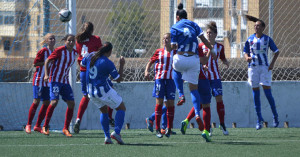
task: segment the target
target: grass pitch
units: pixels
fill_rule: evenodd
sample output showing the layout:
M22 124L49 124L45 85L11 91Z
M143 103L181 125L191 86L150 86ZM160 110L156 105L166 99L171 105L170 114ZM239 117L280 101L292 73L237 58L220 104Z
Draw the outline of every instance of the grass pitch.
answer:
M178 135L173 135L169 138L164 137L159 139L152 133L145 129L122 130L122 137L126 145L119 145L114 141L114 145L104 145L104 135L102 130L83 130L78 134L73 134L73 138L68 138L60 133L50 132L50 137L34 132L28 135L23 131L0 131L0 156L58 156L131 156L141 157L148 156L154 157L159 156L185 157L202 156L220 156L227 157L238 156L269 157L286 156L291 157L300 155L300 128L264 128L258 131L253 128L229 128L229 135L225 137L219 129L214 129L212 138L212 142L207 143L201 136L199 129L187 129L186 135L182 135L178 129L174 129Z

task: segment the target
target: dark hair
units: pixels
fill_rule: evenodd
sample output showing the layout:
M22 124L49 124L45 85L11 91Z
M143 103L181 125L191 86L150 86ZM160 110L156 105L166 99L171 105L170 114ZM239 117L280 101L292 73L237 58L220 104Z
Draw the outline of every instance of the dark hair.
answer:
M90 22L86 22L86 24L85 22L81 28L81 32L76 35L76 39L78 43L82 43L83 41L87 39L91 36L92 36L93 30L94 32L94 27L92 23Z
M261 22L262 26L265 27L265 25L264 21L261 20L253 16L247 15L245 15L248 21L250 21L257 22L257 21Z
M76 37L72 34L66 34L61 40L61 41L65 41L71 36Z
M217 33L217 29L216 22L212 21L211 21L206 25L206 29L209 29L215 33Z
M176 16L179 16L180 19L187 19L187 13L183 8L183 4L181 3L178 5L178 9L176 13Z
M113 48L113 45L109 42L105 42L105 43L98 52L95 52L97 53L93 56L92 56L90 64L90 67L92 67L99 57L101 57L106 53L110 52Z

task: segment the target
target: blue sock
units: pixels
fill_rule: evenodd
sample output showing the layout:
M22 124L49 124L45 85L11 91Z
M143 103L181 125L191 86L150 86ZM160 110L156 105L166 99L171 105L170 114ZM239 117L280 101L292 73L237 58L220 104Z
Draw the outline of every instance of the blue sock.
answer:
M153 112L153 114L149 117L149 121L150 119L153 123L155 119L155 112Z
M115 119L115 132L118 134L120 134L121 130L123 126L125 114L125 111L123 110L119 110L116 112Z
M165 106L163 106L162 111L162 129L166 129L167 127L167 116L166 111L167 113L167 107Z
M100 114L100 119L101 125L103 129L105 136L106 137L110 138L109 124L109 120L108 113L102 114L104 113Z
M269 103L273 114L273 118L277 118L278 116L278 114L276 108L274 99L271 92L271 89L264 89L265 96L267 97Z
M258 118L258 122L263 121L263 119L261 113L261 109L260 94L260 90L253 90L253 94L254 102L255 106L254 107L256 111Z
M184 95L183 89L183 85L182 74L180 72L173 70L172 76L175 83L177 89L178 89L179 96L180 98L183 94Z
M193 104L195 111L196 116L200 116L200 95L198 91L199 90L195 90L191 91L191 96Z

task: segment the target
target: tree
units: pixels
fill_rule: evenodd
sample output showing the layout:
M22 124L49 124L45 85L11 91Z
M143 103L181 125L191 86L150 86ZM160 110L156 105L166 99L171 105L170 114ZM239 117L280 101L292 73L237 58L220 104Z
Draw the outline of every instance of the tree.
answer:
M124 1L126 2L121 2L117 3L117 4L109 15L108 21L111 27L113 34L111 40L117 53L117 57L121 55L127 57L139 57L134 51L136 49L145 49L146 44L144 43L147 32L149 26L143 26L144 22L145 22L146 16L144 9L139 3L135 2L128 2Z

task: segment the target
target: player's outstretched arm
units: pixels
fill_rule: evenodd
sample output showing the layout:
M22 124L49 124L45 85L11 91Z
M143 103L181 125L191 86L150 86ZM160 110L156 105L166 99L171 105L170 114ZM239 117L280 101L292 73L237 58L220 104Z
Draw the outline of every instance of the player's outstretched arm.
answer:
M270 70L268 71L273 70L274 65L279 55L279 51L276 53L275 54L270 64L268 70Z
M119 73L120 77L115 81L119 83L123 80L123 71L125 63L125 59L122 55L119 60L120 65L119 68Z
M44 64L45 72L44 81L47 82L48 82L49 76L49 65L53 60L46 59L45 63Z
M204 36L203 34L199 36L199 37L203 43L204 43L206 47L210 49L209 53L208 51L208 56L212 55L212 57L215 61L217 58L217 57L213 49L213 48L210 43Z
M150 62L152 61L149 61L146 66L145 72L144 76L145 74L145 79L149 81L150 80L150 76L148 75L150 75L149 71L150 67L154 64Z

